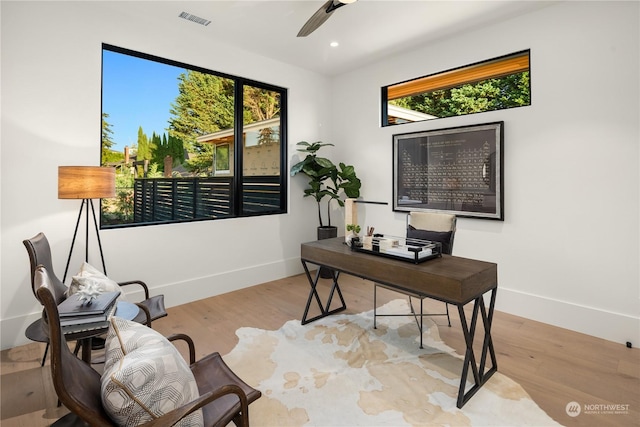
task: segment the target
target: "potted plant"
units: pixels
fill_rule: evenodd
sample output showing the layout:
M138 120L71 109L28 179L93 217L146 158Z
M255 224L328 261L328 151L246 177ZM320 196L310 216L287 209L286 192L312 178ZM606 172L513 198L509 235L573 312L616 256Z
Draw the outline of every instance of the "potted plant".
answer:
M358 234L361 230L361 229L360 225L356 224L347 224L346 226L346 230L350 232L348 236L346 236L345 240L348 246L351 246L352 244L353 239L358 238Z
M315 142L311 144L305 141L297 142L298 151L307 154L305 158L291 167L291 177L301 173L309 178L308 187L304 189L304 197L313 197L317 204L319 225L318 230L318 239L337 237L337 227L331 225L331 204L334 200L343 208L344 202L341 198L343 194L350 198L357 198L360 194L361 182L357 177L353 166L340 163L338 168L330 159L318 156L318 151L324 146L334 146L329 143ZM321 201L327 197L327 225L323 222Z

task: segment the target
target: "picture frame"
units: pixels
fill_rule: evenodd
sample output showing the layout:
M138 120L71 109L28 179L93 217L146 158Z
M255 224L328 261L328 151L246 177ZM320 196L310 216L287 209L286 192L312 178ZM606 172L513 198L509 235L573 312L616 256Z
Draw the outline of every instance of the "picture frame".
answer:
M503 149L504 121L408 133L393 135L393 211L434 211L450 213L463 217L498 220L504 221L504 178Z

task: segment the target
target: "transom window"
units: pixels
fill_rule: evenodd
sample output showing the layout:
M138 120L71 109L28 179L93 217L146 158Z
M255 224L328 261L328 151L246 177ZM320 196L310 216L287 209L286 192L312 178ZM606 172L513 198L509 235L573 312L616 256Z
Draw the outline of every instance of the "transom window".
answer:
M217 72L109 45L103 44L102 83L102 120L101 165L116 167L116 198L101 201L101 226L105 228L282 213L286 212L286 89Z
M474 64L382 87L382 125L386 126L406 123L530 105L531 101L530 78L530 51L526 50Z

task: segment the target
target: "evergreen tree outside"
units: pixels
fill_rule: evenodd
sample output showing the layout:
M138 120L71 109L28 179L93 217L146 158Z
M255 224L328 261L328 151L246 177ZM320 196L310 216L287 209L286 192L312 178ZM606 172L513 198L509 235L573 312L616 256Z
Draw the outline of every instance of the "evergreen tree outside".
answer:
M278 142L279 140L279 133L275 131L270 127L260 129L260 133L258 139L258 145L265 145Z
M152 162L159 165L159 170L164 171L164 158L169 155L172 159L172 166L174 167L183 163L184 159L184 151L182 142L180 139L171 136L167 137L167 133L163 133L161 137L153 133L152 140L156 146L156 148L153 153Z
M245 86L244 91L243 110L244 124L267 120L279 116L280 112L280 98L277 92L266 90L252 86ZM259 146L273 143L279 141L279 133L274 131L272 128L267 127L260 130L258 141Z
M529 71L500 78L490 79L475 83L462 85L463 86L442 90L438 90L414 96L406 97L390 101L388 103L404 108L441 118L516 107L530 105Z
M211 173L214 150L213 143L198 143L197 137L234 127L234 84L232 80L210 74L188 70L179 76L179 95L171 106L169 124L169 138L176 138L184 142L182 146L171 145L173 150L184 149L195 155L187 163L187 168L196 175L207 175ZM243 119L244 125L277 117L280 113L279 93L248 85L244 87L243 101ZM279 140L279 134L268 128L260 131L259 143L264 144Z
M278 116L280 112L280 106L278 93L251 86L244 86L244 98L243 102L244 110L244 124L249 124L254 122L267 120Z
M114 144L113 138L113 134L112 125L106 120L109 118L109 114L105 113L102 113L102 121L101 144L101 164L105 165L109 163L114 163L121 162L124 158L124 154L119 152L113 151L112 148Z
M142 127L139 127L138 131L137 146L137 161L148 160L152 159L153 150L155 149L153 142L149 140L148 136L143 131Z
M137 162L142 162L145 160L151 161L153 153L155 147L148 137L144 132L141 125L138 130L137 144L137 148L136 155ZM147 176L142 165L137 165L138 176Z
M168 149L168 154L173 158L174 162L174 166L178 165L183 163L185 159L185 154L183 141L176 137L169 135L167 139Z
M195 154L195 158L187 160L187 168L194 173L200 175L211 173L214 146L210 144L196 142L197 137L233 127L234 123L234 84L232 80L210 74L188 70L178 77L179 94L174 103L171 104L169 124L169 136L180 139L188 151Z
M102 149L103 163L105 162L104 158L105 154L110 151L114 144L112 139L113 135L113 131L110 123L106 120L109 118L109 114L105 113L102 113L102 119L101 123L102 133L101 132L102 138L101 144Z

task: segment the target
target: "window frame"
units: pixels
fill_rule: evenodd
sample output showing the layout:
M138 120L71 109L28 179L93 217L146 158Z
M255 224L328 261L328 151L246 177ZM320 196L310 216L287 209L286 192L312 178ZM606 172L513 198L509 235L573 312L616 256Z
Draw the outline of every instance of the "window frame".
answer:
M288 103L288 89L286 88L193 65L104 43L102 43L101 53L107 51L131 56L141 59L228 79L234 81L234 121L233 150L229 149L229 155L234 155L228 166L233 167L232 184L232 194L229 199L233 210L230 215L161 221L152 221L112 224L104 224L103 218L102 201L100 207L100 229L110 229L179 223L198 221L218 220L222 219L268 215L277 215L287 213L288 199L288 179L287 160L288 156L287 129ZM261 212L244 212L243 207L243 143L244 89L246 85L278 93L280 102L279 123L280 164L279 171L279 207L274 209ZM104 59L101 59L101 118L104 111ZM101 119L100 142L100 152L102 152L102 138L103 132ZM216 177L215 171L212 164L212 177ZM102 154L99 162L102 166Z
M530 49L523 50L461 66L388 85L381 87L381 127L394 126L421 121L426 121L450 117L458 117L464 115L528 106L532 105L531 98L531 53ZM450 116L426 118L422 120L409 121L400 123L390 123L389 118L389 101L436 91L458 88L467 84L472 84L495 78L499 78L520 73L525 71L529 72L529 104L492 110L485 110L477 112L460 114ZM418 93L412 88L430 84L434 87ZM390 94L393 90L403 93L405 95ZM425 113L413 112L417 114L427 114ZM523 66L526 61L526 70Z

